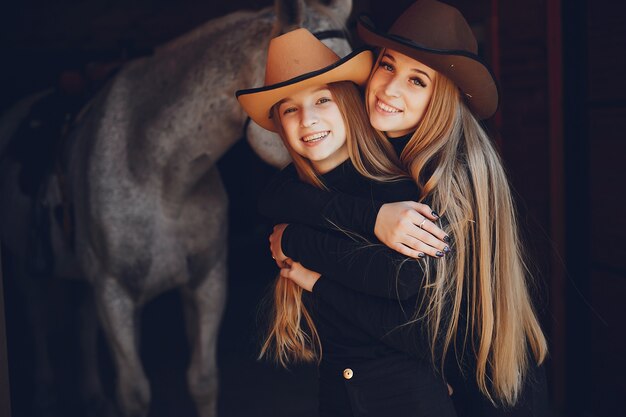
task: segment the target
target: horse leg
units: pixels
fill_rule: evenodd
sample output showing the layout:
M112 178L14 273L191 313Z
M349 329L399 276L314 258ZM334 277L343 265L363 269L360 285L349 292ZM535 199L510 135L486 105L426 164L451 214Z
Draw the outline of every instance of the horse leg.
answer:
M188 385L196 406L199 417L213 417L217 415L218 384L217 351L217 342L219 326L224 308L226 297L226 250L222 251L216 263L199 286L193 288L189 285L183 288L182 292L187 325L188 336L192 347L192 358L187 374Z
M115 364L117 377L116 386L117 401L122 413L126 417L143 417L147 415L150 399L150 391L149 384L142 367L138 351L138 333L139 324L137 306L133 299L114 277L106 277L97 283L94 292L100 320L110 347Z
M94 305L93 288L87 288L81 298L79 328L82 382L81 387L81 396L84 404L86 415L90 417L111 417L115 415L114 409L105 395L100 378L97 343L97 339L99 326L96 309Z

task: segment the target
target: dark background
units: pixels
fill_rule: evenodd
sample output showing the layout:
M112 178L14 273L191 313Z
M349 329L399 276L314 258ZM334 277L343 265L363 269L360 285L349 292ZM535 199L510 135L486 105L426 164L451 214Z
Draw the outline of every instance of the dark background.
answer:
M623 214L626 140L626 7L623 2L604 0L530 0L517 2L494 0L448 0L465 14L480 41L482 54L501 81L501 108L488 125L498 143L516 193L525 240L538 284L537 302L550 343L551 357L548 366L552 402L558 416L626 416L626 364L625 307L626 285L626 218ZM155 47L211 19L242 8L258 9L271 1L129 0L32 0L4 4L0 16L0 112L24 95L58 84L62 71L83 70L88 62L123 62L149 52ZM231 199L229 300L220 338L221 391L220 416L313 415L315 394L314 370L308 366L287 372L255 360L258 336L256 321L258 304L275 274L265 241L270 225L255 213L256 194L273 171L254 155L245 141L240 141L219 163ZM151 416L194 416L193 404L186 392L185 375L188 354L178 296L172 291L151 302L144 311L142 353L152 389ZM4 285L11 401L14 416L28 415L33 396L30 357L33 347L23 323L19 297L5 272ZM52 333L54 358L62 376L60 403L65 415L81 415L73 394L77 384L71 359L76 351L71 307L82 292L80 283L66 283L63 290L52 288L49 294L60 298L58 318L63 320ZM371 12L381 24L388 24L412 1L355 0L354 13ZM6 366L0 362L0 406L8 410ZM113 380L110 361L103 343L101 362L108 390ZM5 354L0 313L0 361Z

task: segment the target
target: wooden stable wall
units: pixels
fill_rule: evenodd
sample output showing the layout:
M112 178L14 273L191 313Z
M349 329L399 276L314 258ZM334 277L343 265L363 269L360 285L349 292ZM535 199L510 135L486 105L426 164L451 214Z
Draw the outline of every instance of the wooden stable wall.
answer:
M556 285L561 278L560 268L554 260L562 256L559 233L562 216L552 216L553 209L560 206L555 190L562 189L562 169L552 154L552 142L560 138L551 136L551 98L550 82L561 81L550 79L550 63L548 49L549 33L547 0L530 0L526 2L498 2L500 76L502 92L501 116L502 124L502 154L518 197L520 221L530 265L537 285L536 301L549 342L553 359L548 363L547 370L551 383L552 396L557 404L563 401L563 356L562 332L564 321L561 304L563 295L560 286Z
M533 258L539 262L540 275L550 293L543 319L550 339L551 357L549 364L553 402L561 416L610 416L625 415L626 338L623 321L626 316L626 219L622 212L625 201L626 166L623 161L626 153L626 84L624 66L626 60L626 8L622 2L578 0L531 0L524 2L491 1L499 11L493 15L498 22L499 61L502 90L502 106L500 110L502 153L523 206L520 211Z
M590 316L591 342L590 356L591 372L589 384L594 415L626 415L624 400L626 393L626 338L624 321L626 315L626 216L623 212L626 202L626 9L625 3L606 0L587 1L587 12L588 94L586 103L588 122L589 205L588 224L591 228L589 253L591 258L589 297L595 313Z
M554 0L530 0L526 2L506 2L493 0L497 7L499 58L502 103L500 111L502 155L518 198L520 221L530 265L536 284L535 298L549 342L551 357L546 366L550 382L551 396L556 409L562 411L565 401L565 331L566 327L564 281L564 219L563 206L564 184L560 85L562 81L560 55L560 25L559 2Z
M626 153L626 84L624 66L626 59L626 8L623 2L576 0L564 4L564 32L572 42L564 43L566 166L568 176L567 219L568 241L567 255L569 272L573 283L568 292L568 411L575 415L609 416L626 415L626 383L624 379L626 372L626 338L623 321L626 315L626 219L624 215L626 167L623 160Z

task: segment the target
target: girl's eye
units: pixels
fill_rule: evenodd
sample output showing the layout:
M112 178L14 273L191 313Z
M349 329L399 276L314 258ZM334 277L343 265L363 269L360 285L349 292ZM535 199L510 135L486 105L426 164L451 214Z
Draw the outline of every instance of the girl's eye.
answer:
M387 62L383 61L381 61L380 66L381 67L387 71L393 71L393 66Z
M317 104L323 104L327 102L330 102L331 100L332 99L325 97L320 98L317 102Z
M414 77L416 78L411 78L410 81L413 84L417 86L425 87L426 85L420 78Z
M296 108L294 107L289 107L285 109L284 109L282 114L284 115L285 114L291 113L296 111Z

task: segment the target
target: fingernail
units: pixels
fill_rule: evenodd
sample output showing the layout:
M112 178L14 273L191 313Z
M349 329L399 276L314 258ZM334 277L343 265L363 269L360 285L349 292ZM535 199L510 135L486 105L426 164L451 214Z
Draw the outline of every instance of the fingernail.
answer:
M443 240L445 243L449 243L451 242L451 238L447 235L445 236L444 236Z
M425 253L420 253L422 252L418 253L418 258L424 258L426 256Z
M447 246L443 248L443 252L446 254L447 254L452 251L451 250L451 249Z
M437 212L433 210L434 211L431 211L432 216L433 216L437 218L439 218L440 217L438 213Z
M444 255L445 254L441 251L437 251L436 254L437 257L443 257Z

